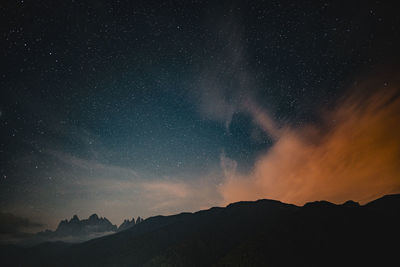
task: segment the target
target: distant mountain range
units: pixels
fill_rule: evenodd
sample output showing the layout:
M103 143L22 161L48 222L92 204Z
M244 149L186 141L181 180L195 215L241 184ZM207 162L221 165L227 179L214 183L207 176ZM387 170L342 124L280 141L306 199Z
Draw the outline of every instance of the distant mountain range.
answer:
M146 219L141 223L116 233L77 244L71 244L60 242L47 242L32 247L2 246L0 250L1 266L223 266L397 266L399 262L400 218L400 195L388 195L364 205L351 201L338 205L323 201L308 203L301 207L272 200L261 200L253 202L240 202L231 204L224 208L214 208L193 213L183 213L171 216L157 216ZM115 229L103 219L90 216L89 219L80 221L82 225L87 225L89 221L102 221L103 229ZM69 224L75 225L77 219L62 223L62 229L69 229ZM130 221L126 221L120 226L129 225Z
M76 243L86 241L98 237L114 233L128 229L143 221L141 217L136 218L136 222L133 217L131 220L127 219L118 227L110 222L107 218L98 216L97 214L92 214L89 218L80 220L76 214L69 220L66 219L61 221L55 231L47 230L38 233L29 239L22 242L24 244L36 244L51 241L60 241Z

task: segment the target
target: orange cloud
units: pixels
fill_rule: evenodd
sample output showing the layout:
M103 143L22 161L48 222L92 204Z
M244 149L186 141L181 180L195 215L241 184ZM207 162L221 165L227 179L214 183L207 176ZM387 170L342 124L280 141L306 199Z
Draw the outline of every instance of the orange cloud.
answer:
M226 203L243 200L253 200L263 198L277 199L286 202L298 204L322 199L338 203L351 199L364 203L384 194L400 192L400 92L399 87L386 88L383 84L375 94L366 93L371 84L358 86L353 94L342 99L335 109L323 113L321 125L310 125L300 128L282 127L279 131L274 146L258 159L252 171L248 174L240 174L235 171L235 165L229 159L222 157L221 164L224 169L225 179L219 189ZM263 114L257 113L257 119L263 118ZM274 123L268 121L268 125Z

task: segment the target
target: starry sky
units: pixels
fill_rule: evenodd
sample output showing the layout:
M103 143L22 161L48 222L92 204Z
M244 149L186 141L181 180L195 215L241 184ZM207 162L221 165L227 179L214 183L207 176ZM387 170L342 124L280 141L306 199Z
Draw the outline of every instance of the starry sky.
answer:
M339 202L351 198L362 203L385 193L400 192L400 140L400 113L398 80L400 56L400 19L394 1L80 1L22 1L5 1L0 4L0 210L31 220L35 226L53 229L60 220L76 214L83 218L93 213L108 217L115 224L126 218L199 210L235 201L273 198L298 204L321 199Z

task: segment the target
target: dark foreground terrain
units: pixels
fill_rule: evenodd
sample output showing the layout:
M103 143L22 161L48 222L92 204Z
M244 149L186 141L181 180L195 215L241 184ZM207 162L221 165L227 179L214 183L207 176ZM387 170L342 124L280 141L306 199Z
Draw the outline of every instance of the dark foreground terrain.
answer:
M7 266L366 266L400 266L400 195L388 195L362 206L350 201L340 205L322 201L310 203L300 207L271 200L261 200L253 202L240 202L229 205L225 208L213 208L208 210L171 216L158 216L149 218L140 224L121 232L78 244L56 243L45 243L31 247L2 246L0 250L0 266Z

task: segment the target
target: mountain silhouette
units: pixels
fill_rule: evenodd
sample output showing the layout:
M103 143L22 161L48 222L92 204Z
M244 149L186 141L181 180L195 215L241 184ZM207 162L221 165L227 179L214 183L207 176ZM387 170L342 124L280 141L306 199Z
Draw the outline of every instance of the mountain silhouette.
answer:
M36 235L31 241L33 243L39 243L45 241L53 241L60 240L72 242L80 242L84 241L107 234L109 234L117 231L117 226L112 224L107 218L100 217L96 214L92 214L89 218L80 220L76 214L69 220L62 220L58 225L55 231L46 230L38 233Z
M398 243L400 236L400 195L389 195L363 205L350 201L338 205L324 201L310 202L301 207L272 200L249 201L233 203L224 208L214 208L193 213L185 213L169 216L157 216L149 218L139 224L116 233L77 244L55 243L46 243L27 248L12 246L3 246L0 250L3 266L390 266L398 260Z
M92 214L89 218L81 220L75 214L69 221L67 219L60 221L55 231L47 230L38 233L27 239L23 239L20 243L26 245L35 245L46 242L64 241L70 243L77 243L89 240L95 238L115 233L119 231L125 230L143 221L139 216L136 221L136 224L134 218L131 220L126 220L118 227L110 222L107 218L98 216L97 214Z
M67 235L78 235L87 234L95 232L105 232L116 231L117 227L111 223L108 219L103 217L99 218L97 214L92 214L88 219L80 220L77 215L74 215L72 219L68 220L64 220L60 222L54 234L62 236Z
M130 219L132 220L126 219L124 220L122 224L118 227L117 231L122 231L127 229L133 226L135 226L136 223L134 218ZM139 217L138 216L137 223L140 223L141 222L141 218Z

